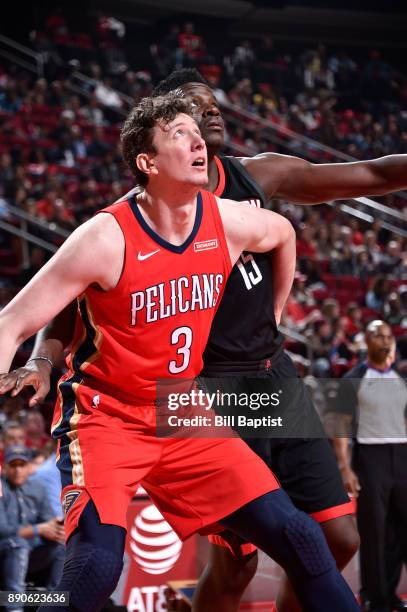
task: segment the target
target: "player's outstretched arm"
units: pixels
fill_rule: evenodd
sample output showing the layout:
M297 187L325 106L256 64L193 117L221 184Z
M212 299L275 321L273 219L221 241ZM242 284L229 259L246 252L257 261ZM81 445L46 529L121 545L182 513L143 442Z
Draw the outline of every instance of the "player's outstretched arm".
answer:
M65 348L69 345L73 337L74 332L76 311L77 307L76 302L72 302L45 327L38 332L32 352L25 365L0 376L0 393L11 392L11 396L16 396L25 386L32 386L35 391L29 401L29 406L33 407L43 401L49 392L50 388L50 381L53 364L59 364L62 360Z
M407 188L407 154L387 156L371 160L356 162L324 164L314 164L300 158L272 153L264 153L251 158L245 158L241 160L245 167L264 190L268 198L282 198L299 204L316 204L337 199L343 199L364 196L385 194Z
M26 339L43 327L91 284L95 283L105 290L113 288L119 279L124 255L124 239L121 231L113 216L102 214L95 217L78 228L67 240L58 251L36 275L0 313L0 372L7 372L18 346Z
M295 273L296 251L296 236L293 226L285 217L271 211L241 205L229 200L219 200L219 207L231 257L233 264L243 251L262 252L273 251L272 264L273 269L274 303L277 323L279 323L281 314L291 289Z

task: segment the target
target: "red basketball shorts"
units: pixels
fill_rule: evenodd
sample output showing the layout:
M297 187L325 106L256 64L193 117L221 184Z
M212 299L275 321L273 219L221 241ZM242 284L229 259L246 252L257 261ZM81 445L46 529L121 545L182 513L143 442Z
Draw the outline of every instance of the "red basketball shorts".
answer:
M126 528L126 510L140 482L165 518L182 540L196 532L209 533L219 531L218 521L252 500L279 487L278 482L264 462L238 437L224 438L157 438L155 434L156 408L131 406L70 380L61 385L53 422L53 434L59 441L58 466L61 472L63 505L67 538L77 526L81 513L90 498L94 502L102 523L113 524Z

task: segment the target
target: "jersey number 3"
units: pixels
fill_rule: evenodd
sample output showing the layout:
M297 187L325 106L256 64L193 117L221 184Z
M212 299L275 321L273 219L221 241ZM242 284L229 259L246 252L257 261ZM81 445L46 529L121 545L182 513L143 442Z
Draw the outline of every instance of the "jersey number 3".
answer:
M247 289L250 290L262 280L262 275L260 270L252 255L250 254L246 255L242 254L236 264L238 267L243 277L244 282ZM253 269L248 271L245 266L250 262Z
M177 374L183 372L188 366L190 362L192 341L193 337L192 333L192 329L186 326L182 326L174 330L171 335L171 341L170 339L171 346L179 345L176 351L176 355L182 357L182 362L177 366L177 360L171 360L169 363L169 372L172 374Z

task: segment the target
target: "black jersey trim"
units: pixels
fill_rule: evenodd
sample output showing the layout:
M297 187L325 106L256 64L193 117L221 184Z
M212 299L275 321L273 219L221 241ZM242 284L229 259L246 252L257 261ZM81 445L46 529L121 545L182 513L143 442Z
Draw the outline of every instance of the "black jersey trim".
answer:
M133 195L129 197L129 205L137 221L144 231L160 246L172 252L180 254L184 252L188 248L195 238L200 228L202 220L203 213L202 196L201 192L198 192L196 206L196 212L194 225L189 236L182 245L174 245L168 242L153 230L147 223L141 213L135 196Z
M250 174L243 164L239 160L238 158L231 156L223 156L219 158L223 165L225 161L232 165L241 175L247 182L249 187L253 190L253 197L256 193L259 196L262 202L262 206L265 207L268 201L268 199L265 194L262 188L255 180ZM229 177L227 171L224 166L225 177ZM226 196L232 199L234 199L233 196Z

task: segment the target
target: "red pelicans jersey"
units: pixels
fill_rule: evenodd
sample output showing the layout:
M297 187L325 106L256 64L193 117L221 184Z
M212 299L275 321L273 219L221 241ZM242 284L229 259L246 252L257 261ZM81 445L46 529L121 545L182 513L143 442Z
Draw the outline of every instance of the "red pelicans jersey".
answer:
M120 280L115 288L106 292L90 286L78 299L78 313L73 350L66 360L71 374L76 374L83 384L117 398L122 401L138 405L148 405L154 403L157 379L194 378L202 369L202 355L206 345L211 324L231 268L231 263L216 199L209 192L198 192L195 221L191 234L181 246L174 246L155 233L144 220L134 196L118 202L100 212L114 215L125 237L125 256Z

